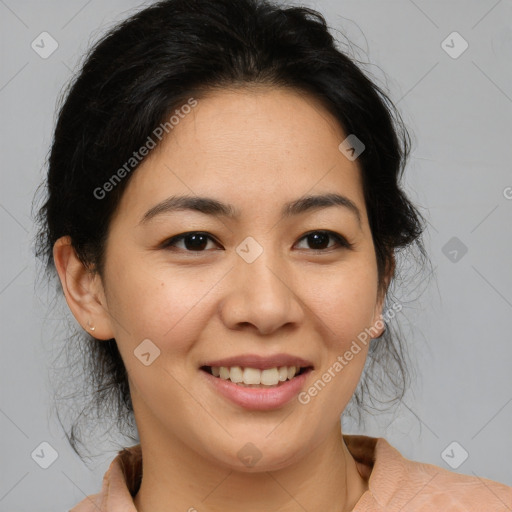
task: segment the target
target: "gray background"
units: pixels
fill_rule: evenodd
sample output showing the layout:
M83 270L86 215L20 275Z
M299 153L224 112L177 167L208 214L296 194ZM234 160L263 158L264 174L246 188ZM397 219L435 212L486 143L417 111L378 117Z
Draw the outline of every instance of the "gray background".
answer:
M459 463L463 448L470 455L454 470L512 484L512 341L510 321L512 317L512 245L511 240L512 188L512 1L502 0L431 1L421 0L304 1L325 14L330 25L346 34L360 48L359 59L372 62L366 69L387 86L413 136L414 146L405 181L407 191L430 220L426 240L435 271L419 299L404 304L403 316L411 355L416 363L417 379L403 402L393 413L367 419L366 427L360 429L344 418L344 431L385 437L407 457L453 469L441 455L452 442L457 441L449 462ZM125 0L56 1L0 0L1 48L0 105L1 113L0 264L1 357L0 418L1 439L0 512L67 510L87 495L99 491L103 474L117 447L105 447L104 456L86 467L69 447L52 411L48 369L52 360L52 334L63 318L48 309L45 294L35 290L36 270L31 244L34 233L30 209L36 187L40 183L54 124L56 99L91 42L142 3ZM49 32L60 46L51 56L44 60L30 46L43 30ZM45 440L58 452L58 458L47 470L41 468L30 455ZM455 59L443 49L442 42L455 30L470 44L466 51ZM453 53L461 50L460 40L446 41ZM460 257L463 243L468 252Z

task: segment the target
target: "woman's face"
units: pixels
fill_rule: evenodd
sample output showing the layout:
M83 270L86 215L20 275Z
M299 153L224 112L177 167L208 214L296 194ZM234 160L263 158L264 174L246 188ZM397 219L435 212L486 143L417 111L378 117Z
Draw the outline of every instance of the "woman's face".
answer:
M257 470L277 469L286 466L318 445L339 424L340 416L358 384L369 345L358 342L358 335L375 323L382 311L378 296L376 259L366 212L358 163L350 160L337 148L346 137L329 113L309 97L285 89L253 88L212 93L182 118L158 148L153 150L133 174L110 226L103 283L109 328L99 332L104 338L115 337L128 372L133 404L141 442L176 445L227 467L251 470L246 456L258 459ZM204 366L222 366L222 359L227 367L252 367L244 376L276 379L276 370L260 374L262 368L293 366L293 358L310 371L274 388L251 389L208 374ZM304 201L282 213L286 204L325 194L337 194L348 199L359 211L340 205L310 207ZM179 197L207 198L225 206L203 210L165 208L166 200ZM360 349L350 360L344 356L356 340ZM193 235L170 243L165 241L187 232ZM336 239L336 233L352 245L349 249ZM229 373L235 381L240 373L236 368ZM231 208L236 215L224 215Z

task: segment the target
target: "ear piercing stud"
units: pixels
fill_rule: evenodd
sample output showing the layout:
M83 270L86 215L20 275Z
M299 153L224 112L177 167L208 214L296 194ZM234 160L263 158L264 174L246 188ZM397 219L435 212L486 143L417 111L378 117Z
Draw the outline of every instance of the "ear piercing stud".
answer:
M89 330L94 332L95 331L95 327L93 326L92 325L89 320L88 322L87 320L87 325L89 329Z

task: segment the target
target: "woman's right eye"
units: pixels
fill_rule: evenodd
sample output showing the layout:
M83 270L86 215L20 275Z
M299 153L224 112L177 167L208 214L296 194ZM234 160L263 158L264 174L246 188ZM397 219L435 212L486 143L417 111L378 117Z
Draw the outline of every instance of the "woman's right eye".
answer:
M182 249L188 252L203 252L203 251L207 245L209 240L216 242L212 236L206 233L202 232L190 232L174 236L163 242L161 245L162 248L177 247L176 244L183 241L184 243L184 247L179 247L177 248Z

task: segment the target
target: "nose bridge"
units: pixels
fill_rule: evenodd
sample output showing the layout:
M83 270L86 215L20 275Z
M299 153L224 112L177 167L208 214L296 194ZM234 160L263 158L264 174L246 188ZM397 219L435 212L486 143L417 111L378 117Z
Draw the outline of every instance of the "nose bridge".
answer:
M286 280L286 272L284 264L278 250L272 245L270 236L264 238L260 235L259 242L253 237L247 237L236 249L239 259L236 264L235 272L240 276L241 280L249 286L249 290L245 290L246 293L252 291L257 293L282 295L282 299L291 291L285 286ZM283 293L283 288L287 290L287 293Z
M236 324L247 323L253 324L260 332L269 333L287 323L296 323L301 319L302 311L293 286L290 282L292 278L290 270L278 249L270 245L270 237L265 238L261 237L261 243L252 237L248 237L236 248L237 256L232 275L234 284L229 293L223 312L224 320L233 328Z

